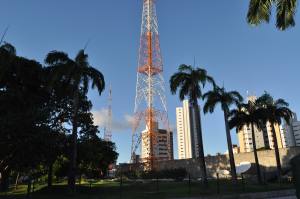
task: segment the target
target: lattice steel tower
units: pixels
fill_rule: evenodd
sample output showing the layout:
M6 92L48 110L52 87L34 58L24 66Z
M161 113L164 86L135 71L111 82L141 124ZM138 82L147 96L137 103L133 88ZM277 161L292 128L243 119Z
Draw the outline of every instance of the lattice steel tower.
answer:
M165 93L164 80L162 75L163 69L162 59L159 40L158 25L156 11L155 0L143 0L143 11L141 32L140 39L140 46L137 73L136 96L135 101L133 130L131 156L133 162L137 150L140 146L141 142L149 142L143 144L148 147L148 156L144 160L147 169L152 170L156 168L158 158L156 157L154 145L157 143L157 126L162 125L165 130L169 131L169 125L168 121L166 100ZM146 127L143 134L139 131L143 123Z
M104 140L107 141L111 141L112 137L112 89L110 85L108 100L107 115L105 127L104 134Z

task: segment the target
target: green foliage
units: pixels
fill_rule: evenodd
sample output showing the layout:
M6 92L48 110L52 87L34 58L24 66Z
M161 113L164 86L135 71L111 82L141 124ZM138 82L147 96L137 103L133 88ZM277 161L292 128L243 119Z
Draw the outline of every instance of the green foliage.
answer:
M104 174L105 176L109 165L115 163L118 156L118 153L115 152L116 148L114 143L105 141L95 135L93 136L85 136L80 139L78 145L78 150L79 170L79 174L83 174L89 178L96 178L103 177Z
M204 87L206 84L208 82L214 85L215 85L213 78L208 75L206 70L199 68L194 68L191 66L185 65L183 64L178 67L178 72L172 75L170 79L170 89L172 94L176 94L177 90L179 90L179 96L180 100L185 100L183 99L187 96L192 103L196 103L198 99L202 97L202 91L201 87L205 88Z
M175 169L168 169L157 171L155 171L143 172L141 176L144 179L157 179L155 178L162 179L172 179L181 181L187 176L187 172L185 168L177 168Z
M158 171L141 171L143 170L138 171L138 170L124 172L121 174L129 179L168 179L172 179L176 180L181 181L187 176L187 172L185 168L178 168L174 169L166 169ZM119 178L120 176L120 174L122 173L118 173Z
M62 156L57 157L56 161L54 163L53 168L53 172L57 179L66 177L68 173L69 167L69 162L68 158L64 157L66 156L60 155Z
M221 105L223 111L225 111L228 113L229 113L229 109L231 105L238 105L243 101L243 97L236 91L234 91L226 92L225 87L221 88L217 86L215 86L213 90L208 92L203 95L203 99L207 101L205 102L203 110L205 112L203 113L211 112L209 113L213 113L216 105L219 104Z
M229 125L231 129L235 127L239 130L243 128L244 125L251 126L252 124L256 126L257 128L262 129L265 125L266 124L262 122L263 116L263 114L259 110L259 106L257 102L258 101L250 101L250 99L247 103L243 103L239 105L238 106L235 110L234 108L230 113L230 116Z
M8 179L10 174L17 176L16 174L20 173L22 177L27 176L31 179L38 178L44 178L48 171L48 177L53 176L52 171L58 177L65 177L69 172L70 155L74 153L71 148L73 141L69 133L71 132L70 126L75 124L78 129L80 150L80 155L78 162L86 168L90 168L104 171L110 163L115 162L117 155L114 143L107 143L97 137L98 127L94 125L91 110L92 104L86 96L90 80L92 83L92 87L97 87L100 95L104 88L104 77L100 72L90 66L87 61L87 55L82 51L80 51L74 61L68 58L66 54L54 52L50 53L46 60L50 67L44 67L39 63L33 60L17 56L15 48L9 44L5 44L0 47L0 144L0 173L5 177L1 179L1 191L4 187L8 188ZM74 99L74 89L76 94Z
M92 83L92 88L96 88L100 96L105 87L105 83L103 74L101 72L89 65L88 59L88 55L83 51L85 50L80 50L76 56L74 60L68 57L66 53L57 51L53 51L49 53L46 57L45 62L48 66L50 73L50 86L52 87L58 85L62 88L62 85L67 85L68 95L72 96L72 110L70 114L71 116L72 131L71 142L70 161L69 181L70 189L75 193L75 187L77 167L77 146L78 128L81 128L80 124L85 123L86 119L84 116L87 116L87 119L91 118L86 112L85 110L84 115L80 115L81 108L82 104L82 96L85 98L87 94L90 87L89 84ZM87 108L88 112L91 108Z
M276 27L280 30L285 30L290 27L294 27L295 25L295 21L294 19L297 7L297 0L250 0L248 13L247 15L247 19L248 23L254 25L258 25L262 23L263 22L265 22L269 23L273 4L276 6Z
M262 115L262 119L265 124L268 121L272 123L273 124L280 124L282 123L282 119L289 123L293 115L292 111L288 108L289 104L283 99L274 100L274 99L269 93L265 92L262 96L257 99L257 103L259 107L260 114Z

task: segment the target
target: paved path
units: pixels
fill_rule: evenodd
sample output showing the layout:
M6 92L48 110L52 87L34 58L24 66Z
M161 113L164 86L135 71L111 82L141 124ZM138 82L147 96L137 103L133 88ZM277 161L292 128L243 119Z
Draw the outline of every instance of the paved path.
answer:
M295 195L295 190L293 189L291 190L272 191L270 192L252 193L243 194L231 195L226 195L212 196L204 197L186 198L179 198L182 199L297 199L297 197Z
M297 199L297 197L295 196L289 196L285 197L279 197L273 198L275 197L271 198L264 198L267 199ZM199 197L195 198L179 198L182 199L222 199L225 197L219 196L221 197L214 197L204 198L206 197L202 198L197 198ZM234 197L231 198L230 196L229 199L233 199ZM239 196L238 198L240 198ZM226 196L225 198L226 199Z

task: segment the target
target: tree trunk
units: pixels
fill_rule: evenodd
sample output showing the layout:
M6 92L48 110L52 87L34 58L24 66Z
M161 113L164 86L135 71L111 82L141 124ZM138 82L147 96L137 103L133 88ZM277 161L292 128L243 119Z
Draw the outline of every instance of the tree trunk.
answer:
M3 170L2 172L1 170L1 175L0 190L1 192L5 192L8 191L9 187L9 172L7 170Z
M201 177L202 177L201 179L203 183L203 184L207 185L208 184L206 168L205 158L204 153L203 140L202 135L201 118L199 107L197 101L197 99L193 104L193 108L195 112L194 117L195 115L195 123L198 135L197 136L198 140L199 156L200 163Z
M29 198L32 191L32 181L31 174L28 178L27 191L27 198Z
M237 183L237 177L235 163L234 156L233 152L232 143L231 137L230 130L228 122L228 114L226 110L224 110L224 116L226 131L227 142L228 146L229 158L231 170L231 176L234 183Z
M272 135L274 144L275 154L276 160L277 172L279 179L281 176L281 171L282 173L281 164L279 150L278 145L277 138L274 125L276 124L272 123L271 122L272 128Z
M53 177L53 163L50 163L48 169L48 180L47 178L48 183L48 187L52 187Z
M261 174L259 161L257 153L256 145L256 141L254 128L254 124L252 123L251 122L252 137L253 149L255 161L256 166L257 178L259 184L262 184L262 181Z
M74 109L72 121L72 127L73 125L72 132L72 148L70 166L69 177L68 182L71 193L75 193L76 176L77 158L77 131L78 127L77 120L78 111L79 101L79 91L75 91L74 98L74 103L73 101Z
M17 176L15 182L15 189L16 191L18 187L19 175L20 175L18 171Z

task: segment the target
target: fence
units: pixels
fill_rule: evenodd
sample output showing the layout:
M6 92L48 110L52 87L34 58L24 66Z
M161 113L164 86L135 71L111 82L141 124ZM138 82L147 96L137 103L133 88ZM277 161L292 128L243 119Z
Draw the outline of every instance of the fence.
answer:
M287 178L279 180L275 180L270 182L265 181L261 184L256 183L256 176L240 176L237 182L234 182L230 179L223 178L209 179L206 185L202 183L200 179L192 179L189 177L181 181L179 181L168 179L147 179L149 180L141 179L126 179L122 176L119 181L119 186L120 198L137 198L142 197L144 198L148 196L150 198L155 195L157 196L172 197L194 197L198 196L219 195L224 195L237 194L259 192L264 192L277 190L290 189L294 188L291 179Z

